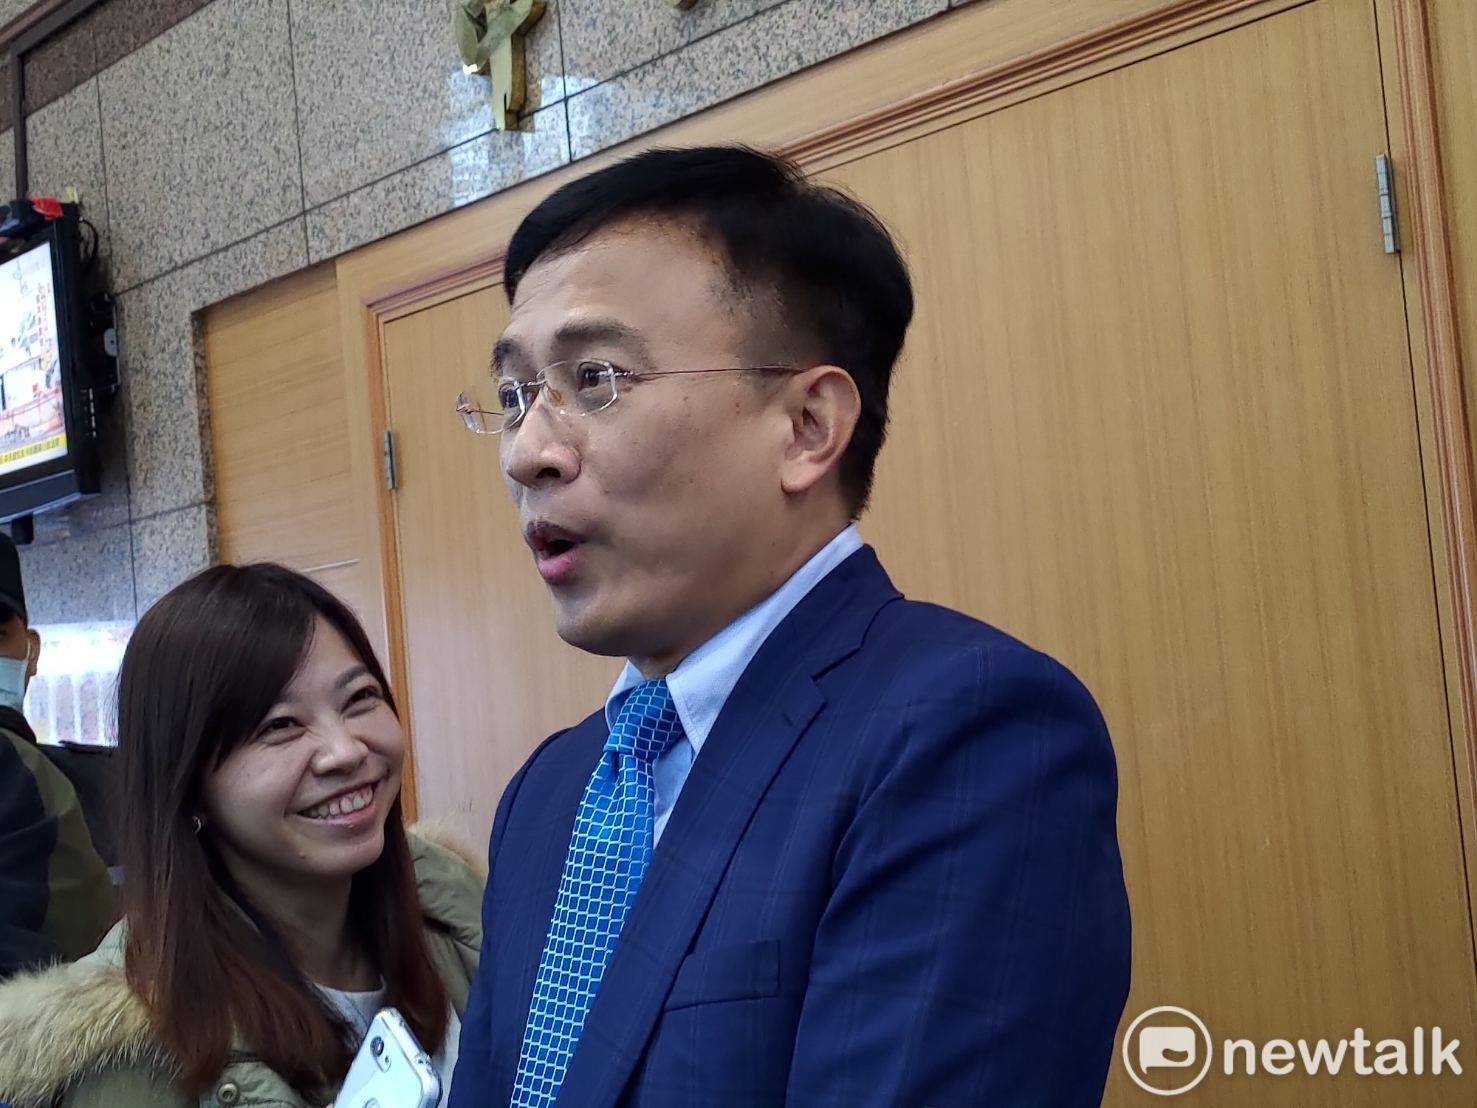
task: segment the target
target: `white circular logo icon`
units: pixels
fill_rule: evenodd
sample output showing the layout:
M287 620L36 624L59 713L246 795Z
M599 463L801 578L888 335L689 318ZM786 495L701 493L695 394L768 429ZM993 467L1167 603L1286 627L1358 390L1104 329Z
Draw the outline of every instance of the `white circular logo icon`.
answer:
M1186 1009L1166 1005L1149 1009L1138 1016L1124 1033L1122 1050L1123 1062L1131 1078L1143 1089L1155 1095L1170 1096L1182 1094L1194 1088L1205 1076L1211 1064L1213 1047L1208 1030L1199 1018ZM1197 1074L1185 1084L1171 1088L1159 1088L1147 1082L1144 1077L1153 1069L1181 1069L1188 1072L1194 1068L1202 1039L1204 1044L1203 1061ZM1140 1028L1145 1019L1162 1013L1170 1013L1193 1023L1194 1027L1181 1024L1156 1025Z

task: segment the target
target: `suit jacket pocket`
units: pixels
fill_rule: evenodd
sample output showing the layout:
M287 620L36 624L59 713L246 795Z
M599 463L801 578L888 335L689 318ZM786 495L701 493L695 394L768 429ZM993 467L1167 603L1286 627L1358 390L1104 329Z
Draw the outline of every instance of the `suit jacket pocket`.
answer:
M780 989L780 944L777 938L744 943L725 945L697 951L686 957L679 969L665 1005L666 1011L701 1004L778 996Z

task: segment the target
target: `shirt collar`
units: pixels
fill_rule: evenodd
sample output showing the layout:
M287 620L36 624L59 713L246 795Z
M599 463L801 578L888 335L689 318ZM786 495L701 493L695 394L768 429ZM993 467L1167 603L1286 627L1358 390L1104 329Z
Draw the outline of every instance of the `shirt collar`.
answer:
M739 678L772 632L822 579L863 546L859 533L854 523L843 530L770 596L687 656L666 679L686 738L697 755ZM628 660L607 699L605 713L608 727L612 727L629 692L645 679L636 666Z

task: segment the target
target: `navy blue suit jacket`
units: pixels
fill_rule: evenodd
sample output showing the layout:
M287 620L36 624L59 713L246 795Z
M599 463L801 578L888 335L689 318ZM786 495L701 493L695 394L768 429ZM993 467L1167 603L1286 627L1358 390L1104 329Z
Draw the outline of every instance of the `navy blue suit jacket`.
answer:
M702 1106L821 1108L1073 1108L1099 1104L1129 983L1129 915L1116 836L1116 769L1105 724L1087 690L1058 663L962 613L902 599L868 547L829 574L776 629L744 672L691 770L611 957L557 1101L559 1108L691 1108ZM580 797L608 734L603 712L543 743L508 786L492 830L481 964L465 1015L450 1108L504 1108L508 1105L534 982Z

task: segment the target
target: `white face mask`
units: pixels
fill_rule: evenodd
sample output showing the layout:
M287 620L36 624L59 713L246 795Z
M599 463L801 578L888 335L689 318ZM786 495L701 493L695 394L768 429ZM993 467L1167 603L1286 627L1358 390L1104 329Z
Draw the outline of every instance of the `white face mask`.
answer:
M20 712L23 707L30 656L30 646L28 641L27 654L24 659L0 658L0 706L11 708Z

